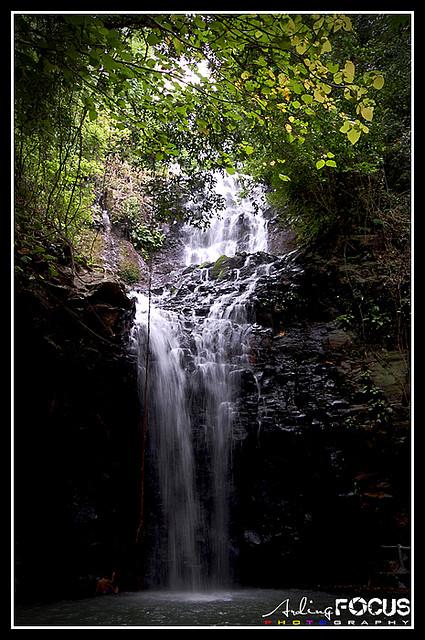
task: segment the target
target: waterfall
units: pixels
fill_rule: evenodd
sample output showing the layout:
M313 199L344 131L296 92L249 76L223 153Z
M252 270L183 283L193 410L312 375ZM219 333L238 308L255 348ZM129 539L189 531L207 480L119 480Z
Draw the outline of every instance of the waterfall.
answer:
M117 246L113 236L111 220L107 209L102 209L102 223L104 231L104 242L103 259L107 270L112 272L116 271L118 262Z
M229 502L232 490L231 455L234 422L242 372L249 367L249 337L251 329L250 299L259 278L267 274L271 264L252 265L249 254L267 249L267 223L261 210L255 213L248 199L236 200L237 184L235 178L218 180L217 189L226 199L226 210L215 216L209 229L203 231L189 227L185 229L184 261L186 265L196 265L217 260L221 255L232 256L243 251L241 268L235 269L233 280L220 290L210 274L211 266L180 270L178 288L168 287L159 295L152 297L150 325L150 357L148 406L150 445L157 465L163 528L160 541L158 576L166 576L165 585L173 589L193 589L223 586L231 581L229 541ZM146 340L148 317L148 299L144 294L133 292L137 309L132 341L139 354L139 386L144 388ZM262 204L262 193L258 192L250 195Z
M212 217L211 224L207 230L194 229L193 227L186 227L187 235L187 241L185 247L185 265L200 264L217 260L221 255L232 256L237 252L245 251L249 253L267 250L267 222L261 214L255 214L251 200L264 205L264 198L261 188L253 186L249 198L241 198L237 203L236 196L238 190L237 179L229 176L225 178L217 174L216 192L223 196L225 203L225 209Z
M163 513L166 517L168 578L169 585L174 588L188 587L194 590L200 586L200 565L195 542L195 534L199 517L199 510L195 494L193 450L192 444L191 421L187 400L187 381L182 359L182 350L180 341L181 329L181 322L176 314L162 312L152 304L151 311L150 342L151 364L149 375L149 390L148 411L151 432L158 458L160 489ZM136 294L136 316L137 338L141 356L139 360L139 390L144 389L146 372L143 355L146 349L148 306L148 297L142 294Z

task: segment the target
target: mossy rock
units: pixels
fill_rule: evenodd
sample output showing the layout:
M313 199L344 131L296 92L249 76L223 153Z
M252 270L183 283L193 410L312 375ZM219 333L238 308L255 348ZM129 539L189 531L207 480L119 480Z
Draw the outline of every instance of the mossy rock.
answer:
M139 261L139 256L133 245L129 241L122 239L119 242L119 263L117 273L120 278L128 285L139 283L142 275L141 273Z
M225 268L220 271L216 279L219 281L225 279L230 270L229 268Z
M140 282L140 271L139 267L132 263L127 263L120 267L118 274L121 279L127 284L131 285Z
M372 380L375 385L381 389L387 400L394 403L401 403L408 381L408 365L404 354L397 351L384 351L379 354L379 360L370 358L369 363L369 369Z
M216 261L210 270L210 276L214 279L222 279L231 267L232 260L233 259L225 255L221 255Z

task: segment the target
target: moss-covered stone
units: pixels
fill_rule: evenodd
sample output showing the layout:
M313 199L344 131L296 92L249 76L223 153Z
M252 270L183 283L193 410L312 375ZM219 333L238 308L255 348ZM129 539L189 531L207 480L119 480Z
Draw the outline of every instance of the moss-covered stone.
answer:
M140 269L134 264L129 263L123 265L118 272L119 277L127 284L134 284L140 281Z
M222 278L225 273L229 270L231 261L232 259L225 255L221 255L215 262L210 271L210 276L214 279Z
M118 275L126 284L131 285L140 282L141 274L138 255L131 243L125 240L120 239L119 254Z
M381 351L379 354L379 360L372 357L369 358L369 369L372 380L375 385L381 389L387 400L393 403L401 403L407 388L409 371L407 360L405 354L397 351Z
M226 276L229 272L229 268L225 268L221 270L218 275L217 278L218 281L225 279Z

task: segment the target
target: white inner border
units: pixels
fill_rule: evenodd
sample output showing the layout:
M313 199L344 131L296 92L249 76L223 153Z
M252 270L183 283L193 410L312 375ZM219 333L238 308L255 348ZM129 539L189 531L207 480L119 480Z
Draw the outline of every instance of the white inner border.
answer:
M78 15L224 15L276 15L280 14L293 15L324 15L328 14L357 15L410 15L411 22L411 200L411 316L414 320L414 186L414 59L414 11L385 11L369 10L365 11L339 10L330 11L317 9L294 11L258 11L209 11L205 10L147 11L81 11L75 10L65 11L11 11L11 221L11 370L11 537L11 629L131 629L184 629L188 628L211 629L253 629L257 628L280 629L278 625L268 626L170 626L102 626L64 626L14 626L14 427L14 333L14 250L14 180L13 176L14 150L14 15L59 15L63 14ZM411 555L411 624L407 626L349 626L345 625L305 626L285 626L286 629L346 629L355 630L376 628L389 630L414 629L414 512L413 508L414 504L414 386L413 381L414 359L414 330L412 321L411 326L411 371L410 375L411 391Z

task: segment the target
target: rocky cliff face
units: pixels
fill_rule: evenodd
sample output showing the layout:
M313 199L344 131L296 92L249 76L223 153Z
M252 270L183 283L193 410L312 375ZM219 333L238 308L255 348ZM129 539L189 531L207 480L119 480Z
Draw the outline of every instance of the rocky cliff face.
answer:
M316 255L300 252L270 275L257 289L254 302L257 324L253 335L252 372L246 375L240 405L240 440L235 443L235 508L234 533L239 551L239 579L244 583L278 586L284 584L368 584L372 586L401 586L406 577L397 562L397 551L385 547L399 544L408 545L409 463L410 447L407 399L408 373L406 354L398 350L370 344L354 329L346 330L335 320L349 295L348 287L341 277L337 260L333 265Z
M274 587L307 585L311 587L356 584L396 587L406 581L391 545L409 545L408 513L409 493L408 371L404 352L390 344L385 348L367 342L359 330L337 320L351 292L339 262L298 250L287 257L276 257L274 269L259 280L250 305L252 329L249 367L241 372L241 394L232 442L231 550L235 581L243 585ZM140 465L140 416L135 365L127 345L135 308L114 276L94 278L82 272L75 278L65 271L55 283L34 283L17 293L15 305L16 329L15 383L17 391L15 461L17 596L43 598L94 594L95 579L120 568L123 589L146 585L140 547L134 545L137 518ZM246 266L246 255L219 259L209 270L218 294L226 291L238 270L241 278L249 276L249 270L271 259L258 252ZM196 302L200 271L192 266L174 276L178 310L199 315L209 312ZM154 477L147 480L147 544L154 548L158 525ZM171 271L160 257L159 292ZM292 248L293 239L283 233L275 251ZM371 287L379 288L379 282L369 276Z
M110 576L113 567L125 565L125 554L134 534L137 499L138 406L134 363L129 359L127 345L134 309L123 288L115 278L96 277L81 270L75 278L65 268L53 283L35 279L24 289L18 289L15 301L15 382L16 398L15 417L16 581L17 597L37 599L94 594L95 580L103 573Z

